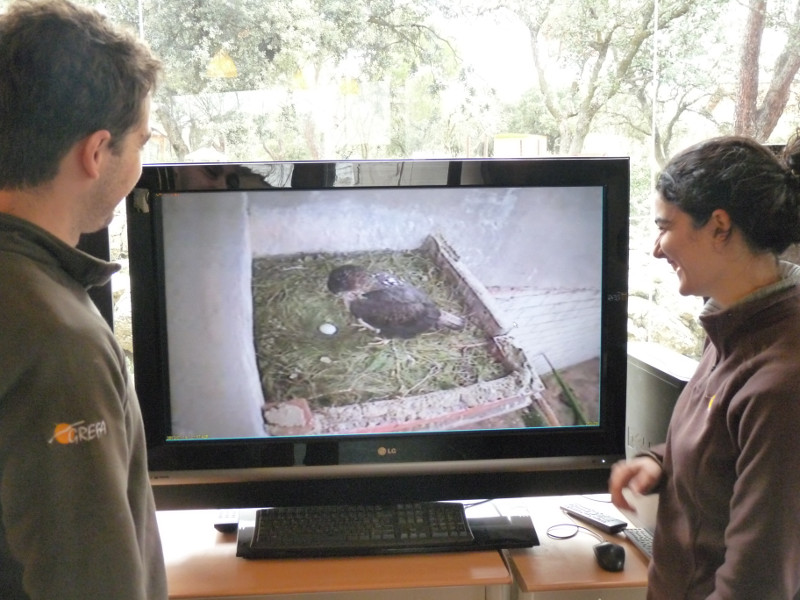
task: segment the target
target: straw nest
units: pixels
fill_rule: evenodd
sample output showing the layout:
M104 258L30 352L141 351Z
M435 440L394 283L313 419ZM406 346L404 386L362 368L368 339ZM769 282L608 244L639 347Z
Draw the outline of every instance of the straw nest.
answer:
M492 354L487 334L470 321L466 308L454 289L443 280L437 266L422 251L372 252L352 254L311 254L258 258L253 263L254 330L257 359L266 402L271 404L300 399L307 401L311 410L391 398L405 398L497 379L506 375L506 367ZM380 340L373 332L357 327L342 301L326 290L327 275L332 269L346 263L359 264L370 270L390 272L426 292L441 309L467 317L467 326L461 331L434 331L409 339Z

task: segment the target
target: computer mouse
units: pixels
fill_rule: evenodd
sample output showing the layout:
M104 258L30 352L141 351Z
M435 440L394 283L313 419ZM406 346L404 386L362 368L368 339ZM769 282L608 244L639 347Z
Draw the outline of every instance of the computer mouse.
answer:
M603 569L607 571L616 572L623 570L625 561L625 549L621 545L606 541L595 545L594 552L598 565Z

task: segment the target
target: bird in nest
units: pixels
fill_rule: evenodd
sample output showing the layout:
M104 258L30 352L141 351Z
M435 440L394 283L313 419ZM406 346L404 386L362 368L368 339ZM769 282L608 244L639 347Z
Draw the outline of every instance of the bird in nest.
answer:
M424 292L389 273L381 272L373 273L358 265L348 264L334 268L329 274L327 284L329 291L340 297L349 311L358 321L384 338L412 338L419 334L437 329L462 329L466 323L463 318L440 309Z

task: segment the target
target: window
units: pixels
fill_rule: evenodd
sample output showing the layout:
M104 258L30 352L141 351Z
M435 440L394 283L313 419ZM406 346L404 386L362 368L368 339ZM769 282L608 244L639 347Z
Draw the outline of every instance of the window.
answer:
M166 75L153 104L153 138L146 153L148 162L201 162L297 159L565 155L594 154L631 156L632 180L630 338L656 341L689 356L699 355L698 299L678 297L672 271L648 255L655 234L649 209L653 175L671 154L702 138L733 132L750 134L763 142L783 144L797 123L797 46L800 13L796 2L744 0L372 0L181 0L80 0L97 6L144 37L166 64Z

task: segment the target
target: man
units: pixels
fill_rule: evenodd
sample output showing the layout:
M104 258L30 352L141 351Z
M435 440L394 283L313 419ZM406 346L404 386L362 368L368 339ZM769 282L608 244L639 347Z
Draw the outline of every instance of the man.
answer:
M135 184L141 172L141 151L149 136L150 95L161 66L146 47L95 12L61 0L16 1L0 18L0 327L0 597L16 599L74 599L155 600L167 598L165 572L146 463L144 435L139 407L120 347L86 293L87 288L105 283L117 267L76 250L80 234L98 230L109 224L115 207Z

